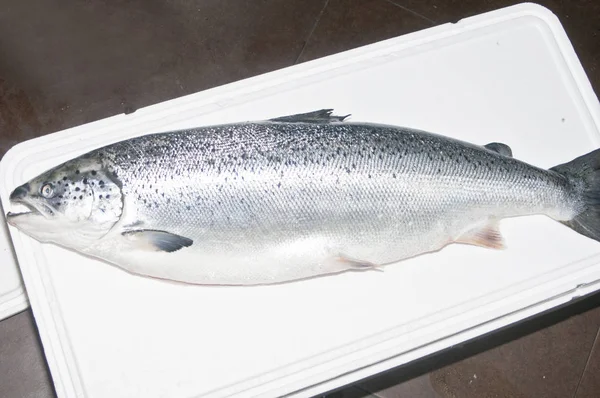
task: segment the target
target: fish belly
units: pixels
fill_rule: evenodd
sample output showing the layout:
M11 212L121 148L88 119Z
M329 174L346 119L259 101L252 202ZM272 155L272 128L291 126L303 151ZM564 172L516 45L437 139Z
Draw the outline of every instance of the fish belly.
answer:
M248 285L278 283L354 270L359 271L381 270L383 266L422 253L439 249L449 242L441 232L431 230L421 235L399 241L396 233L385 241L379 237L375 240L365 237L358 239L354 236L339 237L334 240L329 236L321 236L317 235L279 242L266 242L261 247L245 245L233 249L233 243L225 244L221 242L212 248L198 247L185 248L173 253L153 252L127 247L127 243L112 242L109 247L88 250L88 254L104 259L133 273L158 278L197 284Z

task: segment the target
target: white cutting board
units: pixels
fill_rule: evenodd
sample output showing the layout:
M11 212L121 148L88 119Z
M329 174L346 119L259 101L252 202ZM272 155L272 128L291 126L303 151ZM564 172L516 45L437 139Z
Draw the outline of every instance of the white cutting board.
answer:
M0 321L21 311L28 307L28 302L17 263L12 243L9 236L7 224L5 222L4 212L0 204L0 210L3 214L0 214Z
M52 245L42 245L11 228L11 234L59 397L139 397L310 396L409 361L511 323L600 288L600 245L545 217L528 217L501 222L508 250L494 251L460 244L386 268L384 272L351 273L275 286L251 287L210 287L178 285L139 277ZM13 148L0 163L1 198L8 210L8 191L49 167L104 144L146 133L217 123L259 119L331 107L340 114L353 113L352 120L394 124L433 131L480 144L498 140L509 144L518 158L545 168L559 164L596 148L600 142L600 106L559 21L546 9L533 5L520 5L397 38L142 109L129 116L121 115L26 142Z

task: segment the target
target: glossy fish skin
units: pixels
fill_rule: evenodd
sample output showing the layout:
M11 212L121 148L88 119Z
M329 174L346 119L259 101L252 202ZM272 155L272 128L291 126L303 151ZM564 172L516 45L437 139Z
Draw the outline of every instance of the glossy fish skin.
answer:
M505 217L545 214L597 240L596 232L569 224L579 219L585 225L593 201L589 199L591 171L577 172L583 166L567 164L552 170L542 170L506 155L506 146L491 145L490 149L433 134L404 128L364 123L348 123L324 110L272 120L207 127L138 137L101 148L50 170L13 192L11 199L37 210L33 214L9 215L9 222L38 239L66 246L139 274L197 284L224 284L243 285L276 283L356 269L372 269L441 248L454 241L501 248L503 244L495 223ZM52 198L40 197L42 189L52 185ZM585 156L585 165L596 163L597 153Z

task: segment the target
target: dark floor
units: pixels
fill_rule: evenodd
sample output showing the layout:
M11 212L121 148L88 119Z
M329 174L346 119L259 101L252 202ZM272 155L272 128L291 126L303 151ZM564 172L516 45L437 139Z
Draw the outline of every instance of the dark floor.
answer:
M491 10L516 3L508 0L204 0L116 0L110 1L66 0L0 0L0 155L20 141L294 64L300 62ZM600 397L600 295L491 336L336 392L331 396L356 397L371 394L384 397ZM51 397L53 392L31 314L28 310L0 323L0 397ZM543 4L558 15L571 39L596 92L600 89L600 2L596 0L543 0Z

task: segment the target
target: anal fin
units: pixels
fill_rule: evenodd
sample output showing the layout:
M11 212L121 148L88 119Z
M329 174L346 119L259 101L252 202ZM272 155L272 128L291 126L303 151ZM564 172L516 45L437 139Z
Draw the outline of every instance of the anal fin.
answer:
M355 259L349 257L345 255L340 254L332 258L328 261L332 264L335 264L336 268L340 268L346 270L372 270L383 271L381 266L368 261Z
M193 244L193 240L188 238L164 231L156 230L133 230L123 232L122 235L130 241L136 248L149 251L162 251L171 253Z
M471 230L465 233L455 240L456 243L460 243L474 245L487 248L498 249L504 249L505 247L504 240L499 229L498 221L494 221Z

